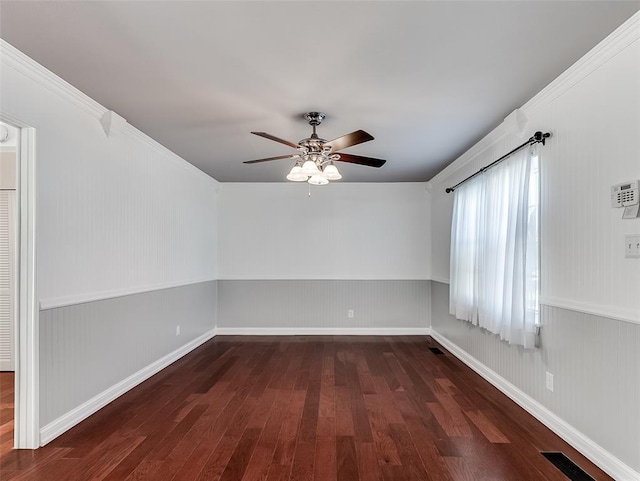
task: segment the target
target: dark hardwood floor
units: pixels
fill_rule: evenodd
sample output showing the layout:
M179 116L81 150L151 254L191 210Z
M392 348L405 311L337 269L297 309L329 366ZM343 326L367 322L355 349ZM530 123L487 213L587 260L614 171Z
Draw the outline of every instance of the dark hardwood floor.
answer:
M295 480L388 481L403 480L567 480L539 451L562 451L596 479L610 479L599 469L428 337L220 337L218 336L109 405L45 447L35 451L8 449L12 428L7 422L5 403L14 401L7 391L10 382L3 378L0 412L0 476L1 480L157 480ZM436 356L429 347L440 347L446 354Z
M14 408L14 372L0 372L0 457L12 449L13 445L14 432L13 428ZM0 470L0 480L2 480L2 473Z

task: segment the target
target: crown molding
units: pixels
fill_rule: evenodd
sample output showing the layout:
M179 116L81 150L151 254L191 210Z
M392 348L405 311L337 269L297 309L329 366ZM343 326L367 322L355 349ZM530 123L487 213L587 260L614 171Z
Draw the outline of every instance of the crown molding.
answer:
M640 40L640 11L631 17L548 85L518 109L525 118L531 118L533 113L547 106L564 93L634 43ZM508 122L503 122L494 129L462 155L431 179L429 182L435 185L450 178L456 172L504 137L510 134Z
M33 81L71 102L86 113L98 119L108 110L97 102L81 92L76 88L20 51L4 40L0 38L0 58L3 64L12 68Z
M127 121L123 118L113 111L109 110L110 111L105 112L101 118L100 121L107 137L110 137L116 133L124 131L126 129Z
M570 89L631 45L640 39L640 10L588 52L526 103L521 108L529 116L536 111L546 106Z
M480 155L485 151L490 148L504 137L509 134L504 128L503 124L500 124L468 150L445 168L429 181L432 185L437 187L440 182L447 180L454 174Z
M0 38L0 60L3 66L11 68L50 91L71 103L85 113L96 119L104 129L105 116L109 117L115 115L124 122L118 122L118 131L130 136L143 143L161 155L199 177L217 185L218 181L139 130L121 117L103 106L13 46L4 40Z

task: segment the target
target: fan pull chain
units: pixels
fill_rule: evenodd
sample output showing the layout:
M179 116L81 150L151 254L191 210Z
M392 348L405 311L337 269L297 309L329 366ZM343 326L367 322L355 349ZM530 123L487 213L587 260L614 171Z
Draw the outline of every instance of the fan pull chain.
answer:
M311 197L311 190L310 185L312 185L308 183L308 190L309 188L308 192L308 196Z

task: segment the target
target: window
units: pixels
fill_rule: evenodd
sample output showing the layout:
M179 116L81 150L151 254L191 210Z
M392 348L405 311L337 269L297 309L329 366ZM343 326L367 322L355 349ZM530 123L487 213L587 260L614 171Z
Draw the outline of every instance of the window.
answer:
M451 239L450 288L450 313L499 335L501 339L529 348L535 345L536 330L539 323L539 160L534 147L528 147L516 153L499 164L455 189Z

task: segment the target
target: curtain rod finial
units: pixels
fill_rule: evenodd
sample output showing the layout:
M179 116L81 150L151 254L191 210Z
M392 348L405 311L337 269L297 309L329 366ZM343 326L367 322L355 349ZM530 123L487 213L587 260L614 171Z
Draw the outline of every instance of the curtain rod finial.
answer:
M548 132L544 133L538 130L530 140L530 142L535 143L541 143L544 145L547 138L551 137L551 133Z

